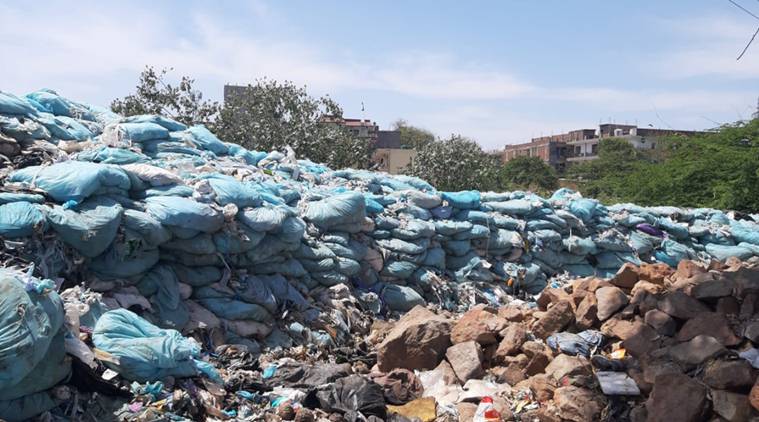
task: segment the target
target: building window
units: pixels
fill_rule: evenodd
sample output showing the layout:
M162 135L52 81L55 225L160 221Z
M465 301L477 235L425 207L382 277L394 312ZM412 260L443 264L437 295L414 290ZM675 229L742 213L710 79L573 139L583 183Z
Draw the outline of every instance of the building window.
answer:
M591 154L595 155L596 153L597 155L598 144L593 144L591 147Z

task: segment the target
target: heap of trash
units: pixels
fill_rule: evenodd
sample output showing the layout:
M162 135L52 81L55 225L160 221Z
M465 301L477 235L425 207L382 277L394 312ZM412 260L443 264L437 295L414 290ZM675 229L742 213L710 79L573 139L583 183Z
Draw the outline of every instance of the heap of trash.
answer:
M336 170L296 157L292 150L260 152L223 142L203 126L188 126L161 115L120 116L101 108L69 100L48 89L19 97L0 91L0 287L7 292L0 306L1 317L19 329L2 337L4 370L0 375L0 417L16 421L73 402L62 382L74 383L78 392L124 397L151 397L166 406L121 409L122 419L149 417L140 413L177 408L179 414L227 419L255 418L254 413L232 414L221 385L246 392L254 387L268 396L235 396L250 409L266 401L305 399L290 390L274 393L259 377L260 361L273 352L312 358L370 354L366 340L373 323L425 306L458 315L481 303L495 308L533 303L547 285L560 288L576 277L612 278L623 266L654 264L675 267L684 260L704 262L750 259L759 255L759 216L717 210L602 204L565 188L546 199L529 192L441 192L419 178L361 170ZM173 386L190 395L168 399L159 393ZM347 420L359 420L373 413L354 408ZM314 377L320 381L343 373L334 368ZM83 409L79 399L66 410L73 416ZM364 389L365 378L352 379L350 389ZM343 393L330 391L321 402L328 402ZM131 391L116 386L127 381L135 383ZM292 379L311 375L298 369ZM220 366L237 374L231 379ZM24 365L10 365L23 356Z

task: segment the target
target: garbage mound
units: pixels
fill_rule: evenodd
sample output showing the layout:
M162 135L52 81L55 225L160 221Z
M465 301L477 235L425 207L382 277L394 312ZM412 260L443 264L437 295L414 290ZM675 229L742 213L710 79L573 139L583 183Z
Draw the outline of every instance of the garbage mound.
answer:
M203 126L188 126L161 115L120 116L101 108L66 99L49 89L19 97L0 91L0 265L28 286L38 283L52 300L59 291L66 305L66 329L52 325L44 336L52 336L61 328L68 354L77 357L73 379L102 364L115 374L135 382L134 394L150 394L160 387L150 382L203 375L204 382L219 381L203 354L223 345L238 345L241 355L302 346L309 350L338 350L369 334L372 318L405 313L427 304L457 313L483 302L495 307L521 299L532 300L549 284L557 288L573 277L612 277L625 265L655 264L674 267L684 260L725 261L734 256L745 261L759 254L759 225L755 216L717 210L637 206L633 204L605 205L564 188L546 199L529 192L441 192L419 178L352 169L336 170L296 157L293 150L260 152L223 142ZM51 401L37 405L34 394L47 390L69 374L66 365L57 365L61 375L40 382L20 396L0 396L0 400L27 400L12 412L0 412L8 420L22 419L30 409L49 409ZM347 390L377 395L357 378L311 397L337 406ZM55 340L31 334L36 353L53 353ZM206 396L204 411L217 418L228 417ZM351 411L383 417L384 407L371 407ZM19 376L32 376L40 360L30 360ZM410 353L396 358L410 361L440 358ZM157 362L147 362L152 350L162 350ZM391 379L402 382L408 374L396 374ZM41 360L46 364L60 359L58 355Z

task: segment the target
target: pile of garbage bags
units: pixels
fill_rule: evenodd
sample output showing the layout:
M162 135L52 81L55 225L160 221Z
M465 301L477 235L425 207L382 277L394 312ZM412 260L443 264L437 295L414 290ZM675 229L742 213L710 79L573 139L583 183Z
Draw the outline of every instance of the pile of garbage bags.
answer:
M204 372L193 345L182 344L180 334L199 329L220 329L225 341L243 343L253 349L311 343L330 348L344 341L355 321L350 308L377 314L408 311L416 305L434 302L445 308L462 310L476 302L500 303L514 295L537 295L554 277L609 276L626 263L662 262L675 267L680 260L746 259L759 254L759 227L756 216L706 209L637 206L633 204L604 205L565 188L546 199L529 192L441 192L419 178L353 169L336 170L296 157L292 150L260 152L223 142L203 126L188 126L157 114L124 117L98 107L66 99L51 90L42 90L20 97L0 91L0 266L32 270L34 276L55 283L41 290L18 287L31 281L3 275L4 284L16 288L18 301L29 301L46 316L45 339L26 364L28 370L0 383L0 400L13 400L9 383L37 374L36 365L62 359L51 344L62 341L60 303L54 291L79 286L100 294L111 309L129 308L147 319L148 329L129 312L110 315L106 322L93 320L95 344L128 344L128 338L113 339L98 333L98 327L119 319L132 321L134 335L168 328L177 333L164 339L180 349L183 367L166 369L187 373ZM119 368L143 380L138 368ZM46 387L60 374L34 385Z

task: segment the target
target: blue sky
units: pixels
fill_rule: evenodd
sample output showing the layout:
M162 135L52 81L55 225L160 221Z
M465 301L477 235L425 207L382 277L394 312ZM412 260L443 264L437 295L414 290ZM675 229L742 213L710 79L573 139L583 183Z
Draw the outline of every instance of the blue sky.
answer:
M577 128L591 128L603 121L700 130L751 116L759 95L759 41L740 62L735 60L759 22L724 0L550 1L488 1L472 2L436 1L213 1L137 1L125 2L49 1L21 2L0 0L0 89L20 94L48 86L71 98L103 105L132 91L143 66L174 67L174 76L193 76L206 96L220 101L224 83L246 83L263 76L307 86L313 96L329 94L343 105L346 116L372 118L386 129L399 117L442 136L457 133L472 137L488 149ZM759 14L759 0L736 0Z

